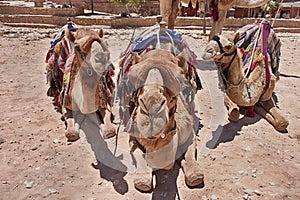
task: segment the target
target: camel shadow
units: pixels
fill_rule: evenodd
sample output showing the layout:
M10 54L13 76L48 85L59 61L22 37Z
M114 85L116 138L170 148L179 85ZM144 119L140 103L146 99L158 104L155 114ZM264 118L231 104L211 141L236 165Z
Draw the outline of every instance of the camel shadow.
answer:
M188 141L180 147L179 148L177 154L177 159L172 169L168 170L164 170L162 169L154 171L153 174L155 177L156 183L155 187L152 191L152 200L162 200L160 199L168 200L181 199L178 191L177 180L181 168L180 164L182 159L184 159L184 153L182 152L186 152L188 147L193 144L193 137L190 137ZM194 116L194 131L196 134L200 131L203 126L200 121L200 117ZM203 188L204 187L204 183L202 184L192 188L188 187L191 189Z
M167 200L173 200L177 199L179 200L181 199L179 193L177 183L177 179L179 175L179 172L181 168L179 162L180 164L180 159L178 159L175 163L172 169L168 170L158 170L153 172L154 175L156 179L156 183L155 187L152 191L152 200L162 200L160 199ZM194 189L203 188L205 184L202 184L195 187L189 189Z
M213 136L211 140L207 141L206 146L207 148L211 149L215 149L220 143L224 143L228 142L233 141L236 135L239 135L239 133L237 132L241 131L242 127L246 126L251 125L257 122L263 117L259 116L261 115L255 114L255 116L251 118L252 117L245 117L245 116L238 121L236 122L230 122L223 126L221 125L217 126L219 127L214 131L212 132L212 136Z
M161 199L172 200L176 199L176 195L180 200L177 183L177 179L179 174L180 167L176 162L171 170L158 170L153 172L154 175L156 179L156 183L155 187L152 192L152 200L159 200Z
M97 161L97 164L91 164L94 168L99 170L100 177L108 181L112 182L115 191L122 195L128 192L128 185L124 178L127 173L127 168L120 160L123 158L116 157L108 147L107 142L105 141L100 133L100 129L98 119L96 114L91 114L82 116L82 113L76 113L74 117L75 122L80 122L80 128L84 135L83 137L81 136L82 140L86 140L87 144L86 145L90 147L89 149L94 155Z
M196 68L201 70L202 71L215 71L217 70L217 66L216 65L213 61L209 60L208 61L202 60L197 60L198 64L197 64Z

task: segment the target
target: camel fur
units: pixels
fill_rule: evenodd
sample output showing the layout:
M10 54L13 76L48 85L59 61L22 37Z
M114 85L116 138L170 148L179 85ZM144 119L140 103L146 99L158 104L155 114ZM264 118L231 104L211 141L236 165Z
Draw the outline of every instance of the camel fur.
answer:
M142 191L148 191L153 188L152 173L152 169L171 169L178 158L178 155L184 153L184 157L181 162L186 182L189 186L195 186L203 183L203 175L200 170L195 158L194 139L194 120L193 115L180 96L182 85L186 84L185 71L186 68L181 56L176 57L168 51L157 49L148 52L142 57L136 53L133 57L133 64L130 69L128 76L128 80L136 90L132 98L135 106L131 114L132 120L130 135L132 144L137 144L144 151L146 161L149 167L148 172L137 177L134 181L135 187Z
M66 136L68 137L79 138L79 125L74 124L73 114L82 114L86 116L93 116L92 121L97 124L100 118L103 122L100 127L104 137L110 137L115 135L115 128L111 121L111 111L110 107L112 99L113 85L112 80L110 78L110 71L109 52L106 43L103 38L103 31L102 29L97 32L84 28L80 28L74 33L67 29L65 31L65 35L62 40L62 42L66 42L69 51L64 52L67 56L64 66L60 69L63 73L62 88L60 94L59 103L62 108L63 117L62 118L68 124ZM79 117L79 123L82 123L84 119L83 117ZM97 117L92 115L96 113L101 114ZM110 80L112 84L108 84ZM57 59L59 63L61 60ZM59 47L60 43L57 44Z
M226 18L227 12L232 6L243 8L252 8L259 7L263 5L269 1L267 0L212 0L211 2L215 1L216 4L217 2L218 15L218 19L215 21L213 21L212 28L209 36L209 40L211 40L213 36L222 34L222 30ZM180 0L160 0L160 15L162 15L163 19L163 21L167 22L167 24L168 28L173 30L175 25L175 21L178 14ZM183 2L188 3L190 2L187 0L182 0ZM203 1L199 1L199 2L204 3Z
M245 68L243 68L242 59L242 54L239 48L236 47L236 44L239 40L239 34L238 32L234 34L226 33L219 36L219 41L224 49L224 53L221 52L218 42L214 40L211 40L206 47L203 58L208 59L212 58L219 67L220 72L224 74L226 70L227 76L225 81L226 86L225 91L226 92L225 103L229 111L228 115L230 120L235 121L239 120L239 107L243 107L254 106L256 112L259 114L272 124L277 131L284 131L287 127L289 123L288 121L275 106L272 97L275 86L276 79L275 76L272 77L267 88L265 88L266 82L266 74L265 63L263 57L261 47L255 49L253 60L257 62L257 65L247 78L245 75ZM249 60L246 66L246 70L250 65ZM231 53L236 51L236 55ZM251 96L248 95L250 91Z

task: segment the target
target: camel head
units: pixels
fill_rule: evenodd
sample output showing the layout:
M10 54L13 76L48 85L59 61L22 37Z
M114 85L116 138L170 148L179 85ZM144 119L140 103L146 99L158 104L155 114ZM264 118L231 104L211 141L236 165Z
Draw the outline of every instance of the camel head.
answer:
M203 56L202 56L204 60L207 60L212 59L217 63L229 63L231 59L231 55L235 53L237 49L236 44L239 40L240 36L239 37L239 33L231 34L233 33L225 33L219 36L214 36L212 40L210 41L205 49Z
M73 80L72 95L72 103L74 109L78 107L81 112L85 114L95 112L99 107L99 86L100 79L104 76L110 65L109 56L109 52L106 44L103 38L103 32L102 28L99 32L84 28L79 28L75 33L68 31L66 32L66 36L70 41L74 43L74 59L72 63L72 69L71 80Z
M129 72L129 80L137 89L135 93L135 102L136 108L132 116L135 116L134 125L133 136L137 138L144 148L146 152L146 158L148 165L154 168L166 168L166 163L168 163L168 168L173 166L178 142L178 137L176 134L176 128L175 115L178 98L181 88L180 81L181 77L184 77L183 67L185 67L185 63L180 59L176 57L171 53L165 50L152 50L142 57L136 54L134 56L133 63L134 63Z
M108 48L106 42L103 38L104 34L102 28L98 32L85 28L80 28L74 33L67 31L66 35L68 39L74 43L76 55L77 54L80 56L78 60L80 63L82 68L84 68L85 73L84 77L89 78L96 76L101 76L104 71L106 70L109 65L109 53Z

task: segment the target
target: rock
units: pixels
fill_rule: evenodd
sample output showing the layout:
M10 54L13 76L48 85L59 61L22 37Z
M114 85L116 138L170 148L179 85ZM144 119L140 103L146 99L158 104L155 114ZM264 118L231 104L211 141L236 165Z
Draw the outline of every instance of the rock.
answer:
M275 186L276 184L273 182L269 182L269 183L271 186Z
M245 188L244 193L249 195L253 195L254 191L255 190L250 189L246 189Z
M8 182L6 181L2 181L2 184L8 184Z
M54 145L55 144L58 144L60 142L59 139L58 140L57 138L53 140Z
M211 198L211 200L218 200L218 197L216 195L212 195Z
M49 194L58 194L59 193L56 189L52 188L50 188L47 190L51 193Z
M0 138L0 144L4 143L6 141L2 138Z
M252 173L256 173L257 171L257 169L255 167L252 171Z
M103 183L103 181L99 181L98 180L97 185L102 185Z
M203 197L202 195L202 200L208 200L208 198L204 195Z
M258 190L254 190L254 193L259 196L261 196L261 192Z
M36 146L34 146L30 149L33 151L37 150L39 148Z
M243 197L243 199L247 200L249 195L248 194L244 194Z
M25 181L24 183L26 188L29 189L31 189L33 186L34 182L32 181Z

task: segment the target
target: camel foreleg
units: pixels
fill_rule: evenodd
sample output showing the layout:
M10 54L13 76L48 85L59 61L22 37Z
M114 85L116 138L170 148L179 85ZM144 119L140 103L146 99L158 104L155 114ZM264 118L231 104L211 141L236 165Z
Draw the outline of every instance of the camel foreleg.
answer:
M216 35L220 35L222 33L222 29L224 25L225 19L227 14L227 10L219 10L219 13L218 20L213 22L209 37L209 41L210 40Z
M168 28L172 30L174 29L175 25L175 21L179 11L179 4L180 0L172 0L172 10L169 16L168 21Z
M283 131L286 130L286 129L289 124L288 120L287 120L275 105L273 99L271 98L270 100L264 101L259 102L260 107L264 108L263 109L262 111L260 108L256 108L258 106L255 106L255 110L257 112L263 117L270 123L274 126L275 129L279 131Z
M228 110L228 118L230 121L234 121L235 122L239 120L240 113L239 108L228 96L226 93L225 96L224 102Z
M101 114L103 118L103 124L100 125L100 128L104 138L108 138L112 137L116 135L116 126L112 123L111 118L112 118L112 114L108 109L104 109L100 111Z
M200 169L200 164L197 162L196 157L195 140L192 145L189 146L186 153L185 154L184 158L182 159L180 164L185 176L185 180L186 184L190 187L194 187L203 184L204 180L204 176L201 170Z

